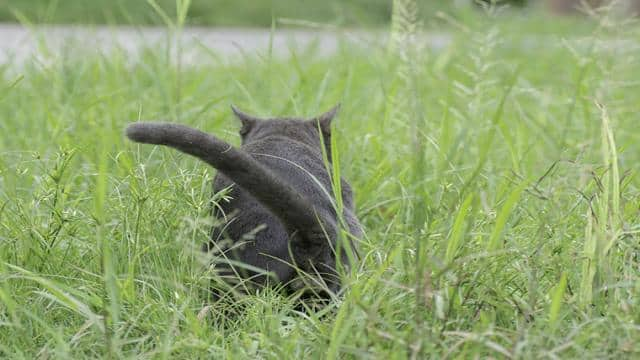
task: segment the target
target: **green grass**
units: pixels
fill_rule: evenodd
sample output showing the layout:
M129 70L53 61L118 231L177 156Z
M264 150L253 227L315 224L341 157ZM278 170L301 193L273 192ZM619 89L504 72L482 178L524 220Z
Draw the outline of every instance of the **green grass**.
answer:
M138 63L118 51L106 56L64 57L47 64L35 61L1 66L0 105L0 358L409 358L637 358L640 354L640 182L639 178L640 68L636 42L613 50L600 47L600 31L584 39L561 33L543 39L545 46L522 46L525 33L511 22L467 23L468 32L456 30L451 45L439 52L415 53L406 61L380 50L365 54L347 45L329 58L315 57L313 48L285 61L259 54L225 64L203 54L202 66L178 68L162 49L149 49ZM231 102L257 114L313 115L339 102L344 105L335 126L342 173L354 187L358 212L368 235L359 244L362 260L354 274L348 276L344 300L323 314L295 312L293 301L269 290L239 300L241 315L225 318L228 305L207 303L206 289L210 275L197 248L208 237L211 169L171 150L131 144L122 137L126 123L139 119L165 119L195 126L237 143L237 126L228 107ZM637 39L638 29L620 26L607 30L607 38Z
M186 24L194 26L260 27L270 27L274 21L283 26L296 26L310 24L322 27L376 27L385 26L390 23L392 10L392 0L328 0L324 1L306 0L190 0ZM0 22L17 22L31 24L87 24L128 25L132 26L147 25L163 26L167 23L160 14L153 10L154 5L161 9L169 18L175 18L178 11L175 0L0 0ZM556 18L544 26L540 25L537 17L531 17L531 12L547 14L539 4L535 2L525 10L513 5L505 12L501 22L511 22L518 31L551 33L558 32L588 32L593 28L593 24L581 17ZM471 20L476 21L481 12L477 6L472 6L470 2L459 2L435 0L423 0L417 2L424 23L438 31L448 30L451 26L450 21L443 21L442 13L459 23L464 23ZM485 19L487 26L494 22L493 18Z
M387 0L330 0L326 1L304 0L271 0L265 1L243 0L191 0L189 23L198 25L270 27L273 18L286 18L340 25L378 25L387 23L390 19L391 1ZM152 8L147 0L39 0L0 0L0 21L16 21L25 18L35 22L58 23L125 24L146 24L163 25L162 19L148 10ZM168 15L176 15L175 0L154 0ZM423 5L423 9L450 8L427 0Z

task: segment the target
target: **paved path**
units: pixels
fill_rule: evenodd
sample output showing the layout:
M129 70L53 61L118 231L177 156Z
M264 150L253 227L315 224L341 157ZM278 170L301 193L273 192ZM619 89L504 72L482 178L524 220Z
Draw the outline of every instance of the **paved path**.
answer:
M304 51L310 46L315 46L317 56L326 56L336 53L343 46L368 51L385 48L387 43L387 32L383 30L374 31L366 30L277 30L272 35L269 29L247 29L191 27L183 30L180 39L182 64L194 65L215 61L232 60L243 54L267 53L271 43L273 56L285 58ZM42 26L34 28L26 28L21 25L0 24L0 64L11 63L20 65L33 59L45 62L63 54L78 57L91 53L107 53L116 49L123 51L134 61L144 48L166 47L170 33L165 27L92 27L70 26ZM617 52L622 55L640 52L640 43L635 39L608 39L604 37L596 42L598 49ZM543 46L566 46L564 37L551 35L543 36L534 35L520 39L516 45L531 50ZM451 43L451 36L446 34L428 33L418 37L418 42L433 50L442 49ZM592 39L577 37L568 39L572 47L585 50L591 47Z
M384 31L314 30L278 30L272 35L268 29L185 28L181 36L183 63L188 64L202 63L203 51L224 58L236 56L244 53L267 52L271 42L273 54L277 56L290 56L292 51L300 52L312 45L317 45L317 55L324 56L333 54L343 45L365 49L383 46L386 42L386 35ZM43 60L69 51L73 53L94 52L106 52L120 49L135 57L144 47L166 45L169 34L167 28L99 27L51 26L30 29L19 25L0 25L0 64L8 62L20 63L34 57ZM432 48L442 48L450 42L449 35L430 35L424 38L426 45Z

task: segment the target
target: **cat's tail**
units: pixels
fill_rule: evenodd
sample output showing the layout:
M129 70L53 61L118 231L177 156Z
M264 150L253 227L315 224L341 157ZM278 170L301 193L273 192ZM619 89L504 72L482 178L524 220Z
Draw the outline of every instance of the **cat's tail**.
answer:
M211 135L183 125L168 123L141 122L129 125L126 130L126 136L135 142L168 146L201 159L218 170L239 186L251 194L274 213L280 219L290 232L299 235L294 238L307 240L316 245L320 241L327 242L327 237L335 240L336 232L335 221L329 216L316 211L312 204L295 189L285 181L277 176L246 152L231 145Z

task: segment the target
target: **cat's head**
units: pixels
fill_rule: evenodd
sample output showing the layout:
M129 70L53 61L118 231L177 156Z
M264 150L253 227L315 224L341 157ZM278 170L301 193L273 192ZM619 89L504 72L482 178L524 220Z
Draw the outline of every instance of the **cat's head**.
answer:
M264 119L244 113L232 105L232 109L237 118L241 121L242 125L240 130L240 134L242 139L242 145L271 136L283 136L306 144L321 151L321 137L324 144L330 160L331 158L331 122L335 117L341 105L334 106L331 110L310 119L290 118L270 118Z

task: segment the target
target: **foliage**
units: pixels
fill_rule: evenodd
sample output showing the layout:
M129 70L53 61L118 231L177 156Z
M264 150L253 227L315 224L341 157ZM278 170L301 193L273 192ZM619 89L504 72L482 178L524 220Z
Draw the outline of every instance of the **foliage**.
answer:
M270 27L273 19L283 19L309 21L337 25L361 25L370 26L389 23L391 12L391 0L329 0L325 1L305 0L271 0L267 1L245 0L192 0L188 23L194 25ZM27 20L31 22L41 23L140 24L163 25L162 20L150 10L150 1L140 0L19 0L0 0L0 20L5 21ZM440 1L421 1L421 9L430 11L447 9L452 6ZM160 8L170 16L175 16L176 12L175 0L153 0Z
M408 62L384 45L367 50L345 42L334 55L322 57L312 47L285 60L258 53L229 62L201 48L201 65L181 68L162 46L149 44L138 60L116 48L107 55L82 54L82 47L60 57L2 66L0 75L0 357L27 358L410 358L637 358L640 354L640 215L640 182L637 177L640 88L637 28L604 22L587 37L572 34L532 35L513 22L500 20L457 25L444 49L428 49ZM295 310L295 301L268 289L231 303L210 304L206 288L212 276L198 247L209 236L212 171L193 159L163 148L141 147L125 141L121 130L135 119L166 119L195 126L237 143L237 127L228 106L232 102L258 114L314 115L338 102L343 103L335 134L342 172L355 188L358 211L368 234L359 244L362 263L346 280L348 290L340 303L321 312L305 314ZM420 98L408 114L423 113L423 121L399 115L397 96ZM548 27L548 18L538 18L538 28Z

